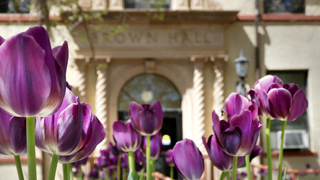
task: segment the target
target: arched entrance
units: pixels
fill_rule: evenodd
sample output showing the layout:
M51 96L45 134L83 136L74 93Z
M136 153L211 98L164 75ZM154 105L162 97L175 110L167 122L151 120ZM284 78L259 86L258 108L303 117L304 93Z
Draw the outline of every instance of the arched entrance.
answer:
M168 176L169 176L169 169L166 165L163 156L164 152L168 150L173 148L176 142L182 139L182 124L181 101L181 96L175 86L167 79L159 75L151 74L142 74L134 77L127 82L123 87L118 100L118 119L126 121L131 117L128 116L129 104L130 102L134 101L140 104L150 104L156 100L160 100L164 113L163 127L160 131L163 137L163 142L162 155L156 163L156 169L161 172Z

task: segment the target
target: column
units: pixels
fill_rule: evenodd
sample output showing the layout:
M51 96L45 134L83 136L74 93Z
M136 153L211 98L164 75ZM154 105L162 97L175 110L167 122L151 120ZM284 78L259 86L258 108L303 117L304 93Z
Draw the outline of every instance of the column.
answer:
M107 113L107 99L107 90L108 86L107 86L108 64L110 61L110 59L106 59L106 60L102 61L104 60L98 61L98 62L96 66L97 78L96 85L95 106L95 114L103 125L106 132L107 133L105 139L97 146L95 151L95 155L100 156L100 150L108 148L107 147L108 128Z
M78 83L77 85L79 92L80 101L85 102L86 102L86 96L87 92L86 85L87 78L86 77L86 73L88 64L86 60L84 59L76 59L75 62L78 68L78 77L77 81Z
M194 113L193 120L194 130L193 139L200 150L201 152L205 152L205 149L202 140L202 136L204 135L205 131L204 126L205 128L205 104L204 100L205 96L204 93L204 64L207 59L206 57L195 56L190 59L193 63L193 105Z
M213 62L213 66L215 77L213 85L213 96L214 100L213 105L213 110L215 110L218 114L219 116L219 112L224 108L224 103L225 99L224 94L224 84L225 86L224 80L224 76L225 64L227 60L227 57L225 56L220 56L218 57L212 57L211 59Z

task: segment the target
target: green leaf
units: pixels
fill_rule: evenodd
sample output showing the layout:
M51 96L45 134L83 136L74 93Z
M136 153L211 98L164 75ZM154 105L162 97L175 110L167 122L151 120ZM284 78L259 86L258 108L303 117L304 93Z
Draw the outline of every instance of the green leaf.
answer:
M282 180L285 180L286 176L286 167L283 174Z

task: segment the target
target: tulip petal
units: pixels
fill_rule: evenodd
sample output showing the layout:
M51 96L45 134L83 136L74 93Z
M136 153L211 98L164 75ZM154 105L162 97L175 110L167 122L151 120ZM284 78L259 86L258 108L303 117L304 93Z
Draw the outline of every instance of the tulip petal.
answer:
M298 90L294 95L292 101L287 120L289 121L293 121L303 114L303 113L308 107L308 101L307 101L305 93L301 90Z
M53 55L56 60L56 61L59 65L60 69L59 68L60 72L59 74L64 74L66 72L68 60L69 55L68 44L65 40L64 43L60 46L58 46L52 49L52 51Z
M239 115L235 115L231 117L228 121L231 127L236 128L234 127L238 127L241 129L242 135L242 140L241 138L242 144L247 144L245 143L251 136L251 132L252 116L251 112L248 110L243 110Z
M262 153L263 150L261 146L255 146L250 155L250 161L254 158L258 156Z
M178 142L177 142L173 149L173 153L174 161L176 167L180 173L185 179L192 180L199 180L201 177L203 173L204 169L204 162L202 154L197 147L193 141L188 139L185 139Z
M268 93L269 111L270 115L277 119L281 120L285 120L287 117L288 116L291 103L292 97L289 91L283 88L280 88L276 89L271 89Z
M237 93L231 93L228 97L225 102L226 107L226 111L228 115L228 116L232 116L238 114L240 114L241 110L248 109L251 104L251 102L244 96Z
M45 105L51 90L51 84L50 73L44 61L45 53L33 38L24 34L19 34L5 41L0 47L0 77L10 77L8 78L1 78L0 83L0 89L1 95L0 99L4 99L0 102L1 107L11 114L18 116L33 116L39 113L43 109Z
M79 101L79 104L73 104L67 107L59 116L57 124L58 126L58 140L57 144L60 155L67 155L73 151L77 146L79 142L80 138L82 134L83 121L82 112L82 108Z
M10 127L9 134L11 147L16 156L17 155L21 154L26 151L27 146L26 141L27 143L26 136L26 118L18 117L14 117L14 116L9 120L10 122Z
M213 126L212 128L214 132L217 136L218 137L218 141L221 142L220 135L219 137L221 130L220 120L218 116L215 112L214 110L212 113L212 118Z
M0 36L0 47L5 41L5 39L4 38Z
M237 155L239 149L241 144L241 135L242 133L240 128L236 127L237 128L231 128L231 127L226 130L222 132L221 131L220 137L221 135L221 144L226 153L233 156Z

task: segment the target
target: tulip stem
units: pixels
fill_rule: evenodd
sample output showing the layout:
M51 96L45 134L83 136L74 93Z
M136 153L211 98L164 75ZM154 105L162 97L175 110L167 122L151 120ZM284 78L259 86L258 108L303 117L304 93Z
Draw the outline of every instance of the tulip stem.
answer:
M27 141L27 145L28 167L28 176L30 180L35 180L37 179L36 172L36 163L35 144L35 117L27 117L26 120L27 124L26 122Z
M104 172L104 179L106 180L110 180L110 177L108 176L110 176L107 169L105 169ZM100 177L100 172L99 174L99 179ZM119 180L120 180L120 179L119 178Z
M123 180L127 179L127 171L124 167L122 177Z
M227 177L226 175L227 179L228 180L230 180L230 173L231 172L227 171Z
M278 174L278 178L279 180L281 179L282 171L282 166L283 152L283 148L284 134L287 121L283 121L282 132L281 137L281 141L279 155L279 163Z
M67 164L63 164L63 176L64 178L62 179L66 180L70 180L69 170L68 169L68 165Z
M24 180L23 174L21 166L20 156L18 155L14 155L15 162L18 175L19 179L20 180Z
M134 153L131 151L129 151L128 154L129 168L130 172L131 172L133 177L134 177L135 180L137 176L135 168L135 164Z
M271 142L270 137L271 123L271 119L269 118L267 118L266 135L267 148L267 152L268 168L268 180L272 180L272 165L271 150Z
M233 156L233 165L232 176L232 180L236 180L237 168L237 164L238 156Z
M69 172L71 177L70 179L73 180L74 179L74 175L72 170L72 166L71 163L68 163ZM80 168L80 167L79 166L79 168Z
M50 167L49 176L48 180L54 180L55 178L56 171L59 158L59 155L53 154Z
M150 143L150 135L145 136L147 137L147 141L146 154L147 171L147 180L152 180L152 173L150 161L151 157L150 159L151 154Z
M117 180L121 180L121 158L120 154L119 154L117 162Z
M248 180L251 180L252 178L252 176L250 166L250 154L248 155L246 155L245 159L246 163L247 173Z
M170 166L170 178L173 179L174 177L174 166Z
M144 178L144 169L142 169L140 173L140 175L139 180L143 180Z

